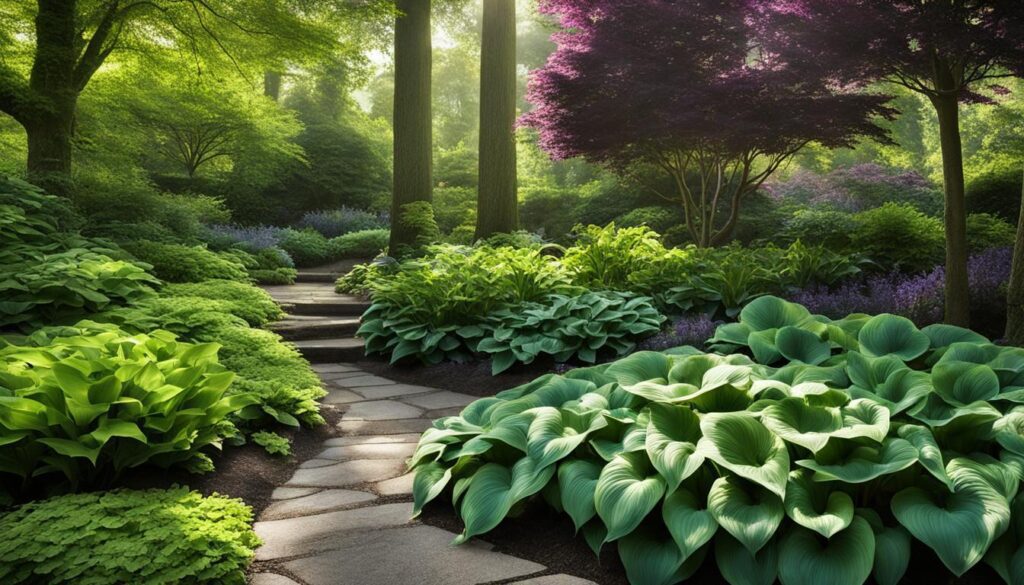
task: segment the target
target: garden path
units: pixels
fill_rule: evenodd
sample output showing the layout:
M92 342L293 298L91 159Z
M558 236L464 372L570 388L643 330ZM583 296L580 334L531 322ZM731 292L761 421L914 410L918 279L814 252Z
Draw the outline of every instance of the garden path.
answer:
M325 441L323 452L301 464L289 481L275 490L272 503L261 515L254 527L264 544L257 550L251 585L467 585L471 584L586 585L592 582L548 570L545 566L494 551L492 546L479 539L458 547L449 546L456 534L412 520L412 475L406 472L406 459L412 455L420 433L437 417L454 414L474 400L473 396L422 386L403 384L361 371L351 363L362 356L362 344L353 338L363 304L357 299L334 294L330 273L300 273L300 283L292 287L265 287L293 315L274 328L293 341L314 365L328 393L323 402L345 410L339 423L342 436Z

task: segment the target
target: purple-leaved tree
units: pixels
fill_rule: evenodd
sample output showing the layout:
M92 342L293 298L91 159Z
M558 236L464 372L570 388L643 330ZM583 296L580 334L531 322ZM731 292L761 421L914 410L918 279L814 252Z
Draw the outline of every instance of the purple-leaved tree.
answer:
M528 98L537 106L522 122L539 130L542 147L556 158L583 157L625 174L653 165L672 177L675 192L661 195L681 203L690 235L699 246L721 245L731 239L744 199L810 141L832 147L849 146L859 137L885 138L874 117L893 115L884 96L848 91L832 83L830 72L813 61L780 63L760 50L754 8L750 0L540 0L541 11L558 16L564 29L553 37L559 47L544 67L532 76Z
M968 287L965 192L959 112L960 103L989 101L980 90L1001 78L1024 75L1024 3L1020 0L751 0L759 14L754 21L777 61L796 64L812 61L833 75L835 83L859 86L878 81L890 81L927 96L936 110L940 129L945 188L946 260L946 321L957 325L968 326L970 308Z

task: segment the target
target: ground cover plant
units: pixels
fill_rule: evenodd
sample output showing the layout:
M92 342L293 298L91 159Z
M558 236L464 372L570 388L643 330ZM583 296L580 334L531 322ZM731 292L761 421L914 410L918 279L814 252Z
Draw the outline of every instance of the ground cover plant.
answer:
M693 574L710 552L729 584L768 583L896 583L906 574L915 540L932 552L957 577L981 562L989 563L1008 584L1019 581L1022 499L1018 494L1024 461L1021 390L1024 385L1024 349L997 346L972 331L940 324L919 329L902 316L853 314L836 322L776 297L765 296L744 307L738 322L720 327L711 342L716 354L689 347L640 352L615 362L547 376L471 404L458 416L439 419L424 433L413 456L415 512L437 497L450 497L465 525L457 544L488 532L523 506L539 500L568 515L595 551L614 543L632 584L674 584Z

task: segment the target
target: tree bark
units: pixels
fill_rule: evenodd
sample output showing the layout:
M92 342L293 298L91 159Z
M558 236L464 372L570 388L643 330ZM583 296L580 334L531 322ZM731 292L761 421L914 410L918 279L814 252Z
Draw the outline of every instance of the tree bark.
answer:
M1015 243L1012 268L1008 291L1008 306L1007 323L1005 337L1008 342L1015 346L1024 346L1024 206L1022 206ZM1022 186L1022 203L1024 203L1024 186Z
M398 0L396 4L400 13L396 20L394 57L395 67L394 122L394 172L390 249L393 254L403 247L416 245L419 232L401 221L403 206L411 203L432 201L432 120L431 97L432 43L431 37L430 0Z
M57 193L63 193L70 178L72 155L71 144L78 93L75 73L78 53L76 46L79 36L76 30L76 2L72 0L39 0L35 22L36 38L36 51L28 87L36 98L45 101L45 107L35 107L22 121L28 137L27 169L30 179Z
M518 229L518 211L515 132L516 96L516 29L515 0L483 0L479 158L479 181L476 238L485 238L496 233L508 233Z
M264 74L264 95L271 98L275 101L279 100L282 81L282 76L280 72L266 71Z
M963 168L962 144L959 123L959 101L956 93L942 93L932 98L938 117L943 164L945 199L946 260L945 307L945 322L967 328L970 323L970 305L967 263L968 257L966 222L965 182Z

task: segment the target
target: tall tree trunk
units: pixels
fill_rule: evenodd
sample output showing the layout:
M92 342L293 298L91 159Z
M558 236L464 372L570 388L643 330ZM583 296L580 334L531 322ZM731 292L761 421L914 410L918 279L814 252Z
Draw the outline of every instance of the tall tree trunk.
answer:
M1008 291L1008 305L1007 324L1005 338L1011 344L1017 346L1024 346L1024 186L1022 186L1022 207L1016 236L1012 268Z
M518 227L518 213L515 134L516 92L516 31L515 0L483 0L483 28L482 39L478 200L476 238L485 238L496 233L515 231Z
M432 51L430 9L430 0L399 0L395 3L400 12L396 21L394 58L395 68L394 121L394 172L390 250L393 255L403 247L415 245L420 234L417 228L402 221L403 206L414 202L432 202L432 130L431 85Z
M967 264L968 256L966 218L965 185L961 136L959 125L959 101L956 93L948 92L932 98L938 117L943 164L945 199L946 260L945 307L945 319L947 323L967 328L970 323L970 306Z
M264 95L271 98L275 101L279 101L282 78L281 72L267 71L264 74Z
M28 140L27 169L30 179L57 193L63 193L70 178L72 153L71 144L78 93L75 80L78 34L76 30L76 0L39 0L36 20L36 52L29 82L30 91L46 102L46 108L33 108L32 114L23 121Z

